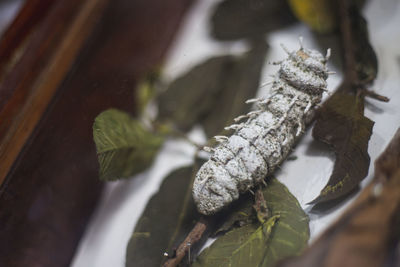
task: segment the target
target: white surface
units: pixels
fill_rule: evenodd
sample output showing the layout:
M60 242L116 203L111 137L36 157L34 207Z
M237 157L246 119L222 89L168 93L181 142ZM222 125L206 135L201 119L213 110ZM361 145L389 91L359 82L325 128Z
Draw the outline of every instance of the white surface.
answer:
M71 266L76 267L125 267L125 254L127 243L136 223L150 198L158 189L163 178L174 169L191 163L195 149L183 141L172 140L166 143L151 168L133 179L110 183L106 186L103 196L82 240ZM365 110L366 116L375 122L369 148L372 163L383 150L400 125L400 69L399 65L400 51L398 44L400 43L400 3L396 0L376 0L368 2L364 13L369 24L371 42L378 56L379 66L379 75L372 89L392 99L388 104L369 99ZM247 49L246 42L217 42L208 37L208 18L216 2L212 0L200 0L191 10L170 52L165 71L165 75L168 80L173 79L197 64L212 56L230 53L241 53ZM318 145L313 141L310 128L292 154L298 157L296 161L287 161L276 175L297 198L304 209L310 210L306 203L314 199L328 181L333 165L334 155L330 152L322 152L317 149ZM286 56L278 44L283 43L290 49L298 49L298 36L304 36L304 46L308 48L316 48L312 34L305 25L298 24L268 35L267 41L270 46L266 62L278 60ZM311 242L347 207L350 202L325 215L310 215ZM269 80L268 75L275 73L276 67L266 64L263 73L262 82ZM328 79L328 88L332 91L340 82L341 73ZM200 142L206 140L200 128L196 128L191 133L191 138ZM371 164L368 177L363 181L363 186L373 177L373 164ZM259 94L266 94L267 90L263 87Z
M13 20L18 13L18 12L23 5L25 1L26 0L2 0L4 1L0 1L0 37Z

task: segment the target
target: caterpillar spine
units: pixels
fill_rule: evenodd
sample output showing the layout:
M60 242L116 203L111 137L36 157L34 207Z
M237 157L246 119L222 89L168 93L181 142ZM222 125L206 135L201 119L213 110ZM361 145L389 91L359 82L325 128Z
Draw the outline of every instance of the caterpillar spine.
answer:
M230 137L220 136L215 137L219 144L214 148L207 149L211 154L210 159L201 167L196 175L192 192L195 203L200 213L207 215L214 214L238 198L240 194L249 190L254 186L264 181L265 177L272 172L283 160L287 156L296 140L304 132L305 126L310 119L323 94L327 87L326 81L329 73L326 64L330 54L329 48L325 57L317 51L303 48L300 39L300 49L292 52L282 46L288 54L287 58L275 64L280 66L272 84L272 94L267 98L259 98L251 99L245 102L256 104L257 110L248 113L237 117L234 124L225 128L235 131Z

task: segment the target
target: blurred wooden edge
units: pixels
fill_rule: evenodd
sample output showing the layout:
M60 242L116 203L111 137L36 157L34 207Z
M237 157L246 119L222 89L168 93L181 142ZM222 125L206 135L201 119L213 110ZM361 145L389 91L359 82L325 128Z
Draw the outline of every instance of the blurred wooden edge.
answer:
M103 185L98 178L98 166L95 147L92 137L92 123L99 113L111 107L118 108L131 113L135 103L134 88L144 75L161 64L187 10L193 1L189 0L175 0L171 1L157 0L117 0L108 2L103 13L94 26L69 70L48 104L40 119L24 144L0 188L0 266L15 267L35 266L48 267L70 266L71 260L99 198ZM36 90L48 82L43 73L51 74L51 66L59 67L54 56L71 29L72 22L78 18L88 0L57 0L49 10L45 18L37 25L28 38L24 54L7 75L7 79L0 83L0 90L9 88L5 84L14 85L13 92L6 104L13 103L9 112L11 120L4 116L0 121L0 133L9 131L4 125L13 123L14 118L23 121L18 117L32 95L41 95L31 93L32 87ZM111 203L111 212L117 208L118 201ZM6 110L7 106L2 106L0 98L0 114Z
M18 68L24 69L37 67L36 62L43 59L39 53L36 57L37 50L31 48L47 46L48 40L31 36L19 61L24 64L15 64L11 70L5 76L0 86L0 90L13 90L12 95L0 110L0 185L4 182L5 178L24 145L50 102L58 87L65 77L85 41L105 7L108 0L86 0L73 4L74 0L67 4L68 1L59 1L54 4L49 12L51 13L43 25L37 27L37 31L30 34L42 37L51 31L56 30L51 26L58 26L51 21L59 19L58 14L65 12L65 8L69 8L72 15L77 8L77 11L69 22L64 28L64 32L53 35L55 44L52 48L53 53L48 54L44 64L37 74L30 80L25 71L19 72ZM9 77L17 73L17 77ZM32 56L37 60L30 60Z
M20 51L23 50L24 45L30 34L45 16L55 1L51 0L26 0L22 7L12 22L1 36L0 43L0 81L19 59L21 55ZM6 99L0 99L0 102L4 101ZM0 96L2 96L1 91Z

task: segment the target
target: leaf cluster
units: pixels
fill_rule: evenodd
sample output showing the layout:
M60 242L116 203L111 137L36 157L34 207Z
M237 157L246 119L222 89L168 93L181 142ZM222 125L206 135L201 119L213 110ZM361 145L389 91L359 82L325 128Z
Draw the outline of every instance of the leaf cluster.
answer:
M251 45L250 51L240 56L225 55L208 59L185 73L164 88L158 71L143 80L137 90L137 112L145 116L147 104L155 98L159 116L148 124L144 124L142 118L134 118L128 113L114 109L106 110L97 117L93 126L93 135L100 167L100 179L109 181L129 177L148 169L166 138L187 132L199 123L203 127L208 137L218 134L233 118L251 109L243 103L256 94L268 46L263 40L267 33L294 22L293 13L317 32L342 36L344 43L345 73L352 72L334 95L329 98L317 115L313 134L314 138L328 144L337 156L333 172L328 183L317 198L312 203L315 209L326 209L326 204L334 205L355 190L367 174L369 165L368 142L372 132L373 122L364 116L364 85L374 80L377 72L376 56L369 42L366 22L355 5L346 6L347 24L341 20L340 14L330 0L318 1L313 0L299 1L225 0L218 4L211 18L211 35L217 40L230 40L247 39ZM286 187L274 178L268 178L266 187L259 190L262 196L254 202L253 196L247 194L220 215L209 218L206 231L199 237L197 244L185 244L187 253L182 266L193 260L193 256L210 235L219 237L212 245L201 253L192 265L197 266L275 266L280 260L299 255L306 247L309 236L309 218ZM174 258L183 242L199 220L205 220L197 212L191 196L191 192L194 176L200 165L196 161L193 165L175 170L166 177L159 190L148 203L134 230L127 247L126 266L170 266L163 255ZM379 211L390 201L398 204L398 178L392 178L384 187L384 201L365 204L374 211L375 217L363 212L363 202L357 202L352 210L356 215L345 215L337 225L330 230L310 249L298 260L284 262L282 266L310 266L311 261L315 267L327 262L335 266L346 265L342 262L332 261L329 257L346 255L348 249L358 248L360 241L352 242L350 228L362 224L366 229L375 223L383 228L394 220L398 224L398 206L392 204L386 211ZM368 249L372 246L382 248L389 243L388 231L381 231L381 238L376 238L361 249ZM362 240L370 231L359 232L358 240ZM369 197L376 188L374 184L367 188ZM346 30L350 31L352 40L347 40ZM353 262L362 262L350 256L345 256ZM321 252L328 256L321 261ZM383 219L377 223L373 219L378 217Z

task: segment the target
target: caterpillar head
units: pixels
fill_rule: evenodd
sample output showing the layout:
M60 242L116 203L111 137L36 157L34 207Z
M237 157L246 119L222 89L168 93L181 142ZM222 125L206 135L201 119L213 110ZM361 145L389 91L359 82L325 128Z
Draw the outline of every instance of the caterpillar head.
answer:
M213 214L220 210L239 197L236 181L232 179L224 167L213 161L209 160L201 166L196 176L192 191L194 200L200 213L207 215Z

